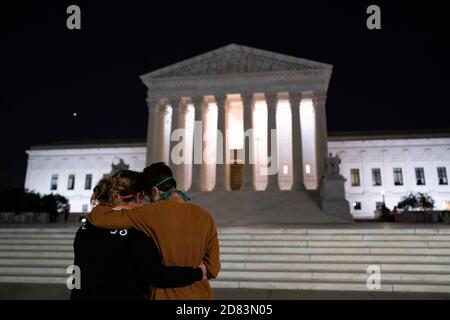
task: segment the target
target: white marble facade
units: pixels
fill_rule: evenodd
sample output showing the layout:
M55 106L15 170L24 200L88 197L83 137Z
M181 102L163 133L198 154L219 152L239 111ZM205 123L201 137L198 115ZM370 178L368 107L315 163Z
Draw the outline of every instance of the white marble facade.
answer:
M287 190L304 192L306 188L317 190L327 154L327 131L325 107L328 87L332 71L331 65L239 45L232 44L140 76L147 89L147 104L149 112L148 131L145 154L140 160L140 165L131 165L130 169L140 169L146 164L163 161L171 166L181 189L197 192L217 191L224 192L238 189L244 191L274 191ZM112 152L101 165L95 163L95 156L87 157L83 149L64 149L48 151L34 149L28 152L30 156L26 184L27 188L41 193L58 192L72 199L72 211L86 211L88 203L87 198L89 191L82 181L87 179L86 175L92 175L93 184L107 171L112 161L120 158ZM58 187L51 188L47 175L58 177ZM185 133L181 140L173 135L179 129ZM184 146L174 159L173 152L179 146ZM253 156L254 162L245 158L245 154ZM241 174L234 171L242 163ZM308 170L303 170L303 161L307 164ZM247 134L251 138L245 143ZM71 185L75 176L73 191Z
M25 187L42 194L59 193L71 199L71 212L88 212L91 189L103 174L110 172L112 164L123 160L133 170L141 170L149 163L164 161L172 167L180 188L195 193L215 191L222 193L233 189L248 192L268 191L264 197L269 197L280 191L298 192L294 197L317 207L316 202L306 195L305 190L318 190L328 152L337 153L342 159L341 172L346 179L346 199L362 208L352 212L356 218L372 217L377 202L381 201L381 191L386 192L386 203L392 207L406 191L428 191L435 199L439 209L450 200L448 185L437 184L437 169L449 171L449 137L430 139L395 139L387 136L380 140L336 137L328 143L325 102L332 71L332 65L233 44L143 75L140 78L147 88L148 126L147 141L139 143L114 143L71 146L66 145L34 147L27 151L29 156ZM392 180L392 168L402 168L404 186L394 186ZM422 186L415 185L415 167L422 168L427 182ZM351 186L350 169L359 169L360 186ZM241 173L232 173L231 154L237 154L237 164L243 164ZM372 186L372 168L379 170L380 186ZM274 174L265 174L269 156L276 164ZM231 188L231 179L240 175L241 179L239 187ZM182 152L178 152L182 161L178 162L172 152L182 145ZM244 153L252 154L255 162L244 160ZM173 134L182 130L185 134L181 139ZM247 144L244 136L253 129ZM223 133L223 139L219 139L219 133ZM93 183L85 185L90 178Z
M338 154L341 159L341 173L347 180L345 184L346 198L350 203L352 216L357 219L372 219L378 203L382 203L384 195L386 206L391 209L396 206L402 197L410 192L419 192L428 193L435 201L435 210L450 210L450 189L448 178L450 167L450 133L437 135L433 134L391 134L363 136L345 135L329 137L328 148L331 153ZM352 170L354 175L352 180Z
M28 160L25 183L25 188L40 193L41 195L53 193L63 195L69 199L71 212L86 212L91 210L90 199L93 187L102 178L104 174L111 172L112 164L118 164L122 158L123 162L128 165L130 170L142 170L145 166L145 159L146 153L145 142L126 145L114 143L98 145L71 146L65 145L37 146L27 150ZM70 185L73 178L73 189Z
M435 201L436 209L450 209L450 186L443 181L439 181L437 169L444 167L448 176L450 169L450 133L447 137L413 138L393 136L376 137L340 136L333 135L329 137L328 148L331 153L338 154L341 159L341 173L347 180L345 184L346 198L350 203L353 217L359 219L373 218L377 202L383 202L382 192L385 191L385 201L387 206L391 208L397 204L401 197L410 191L429 193ZM89 145L68 148L67 146L37 147L27 151L29 155L25 187L43 194L58 193L69 198L72 212L82 212L90 209L89 202L93 186L106 173L110 172L112 163L118 163L122 158L131 170L141 170L145 167L146 153L146 142L141 142L128 146L124 144L119 145L115 143L99 145ZM372 169L380 169L381 177L381 186L373 186ZM403 185L394 185L394 168L401 168ZM424 185L417 185L415 168L424 168ZM352 186L351 169L359 169L360 186ZM85 189L85 180L87 174L93 174L91 189ZM74 190L68 190L69 175L75 175ZM51 190L52 176L58 175L57 190ZM359 202L361 209L355 210L354 204Z

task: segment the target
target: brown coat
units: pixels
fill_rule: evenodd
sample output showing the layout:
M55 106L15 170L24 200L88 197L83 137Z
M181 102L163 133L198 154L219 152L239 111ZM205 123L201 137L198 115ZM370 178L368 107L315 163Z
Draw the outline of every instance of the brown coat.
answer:
M195 204L187 202L165 201L160 201L132 209L114 210L110 207L97 205L87 217L90 223L99 227L115 229L135 228L154 238L160 249L165 266L185 266L198 267L202 260L206 263L209 278L216 278L220 270L219 242L216 228L213 219L206 210ZM190 299L201 300L212 299L212 291L208 280L202 280L185 287L177 288L154 288L151 296L155 299L181 299L186 300Z

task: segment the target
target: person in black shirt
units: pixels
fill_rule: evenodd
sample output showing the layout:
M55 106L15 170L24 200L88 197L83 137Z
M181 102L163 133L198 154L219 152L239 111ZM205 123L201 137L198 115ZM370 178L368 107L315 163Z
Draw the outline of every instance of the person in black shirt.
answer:
M98 228L85 221L77 231L74 242L75 265L80 268L81 280L81 289L72 289L71 300L92 299L146 299L151 287L167 288L187 286L206 277L206 266L202 263L198 268L173 266L163 266L160 253L155 241L136 229L110 230ZM142 177L140 173L127 170L122 170L112 176L103 178L96 186L91 199L93 204L109 204L118 209L130 208L142 205Z

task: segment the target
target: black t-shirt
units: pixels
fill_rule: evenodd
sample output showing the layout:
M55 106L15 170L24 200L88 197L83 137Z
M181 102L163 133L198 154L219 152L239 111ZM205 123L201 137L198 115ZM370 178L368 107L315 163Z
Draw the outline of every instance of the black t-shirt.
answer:
M201 280L203 275L201 269L189 267L164 267L159 251L154 241L141 232L134 229L110 230L96 227L86 221L78 230L74 241L75 265L80 268L81 280L81 289L72 289L71 299L144 299L150 286L159 287L180 287L189 285L196 281Z

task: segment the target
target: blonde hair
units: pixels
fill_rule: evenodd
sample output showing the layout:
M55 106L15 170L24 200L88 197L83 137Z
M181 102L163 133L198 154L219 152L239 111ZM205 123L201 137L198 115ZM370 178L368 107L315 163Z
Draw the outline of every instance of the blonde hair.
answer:
M99 205L110 205L115 206L124 201L130 201L133 199L124 199L123 197L137 194L142 192L143 190L142 174L131 170L121 170L115 174L106 176L100 180L94 188L91 198L91 204L94 206Z

